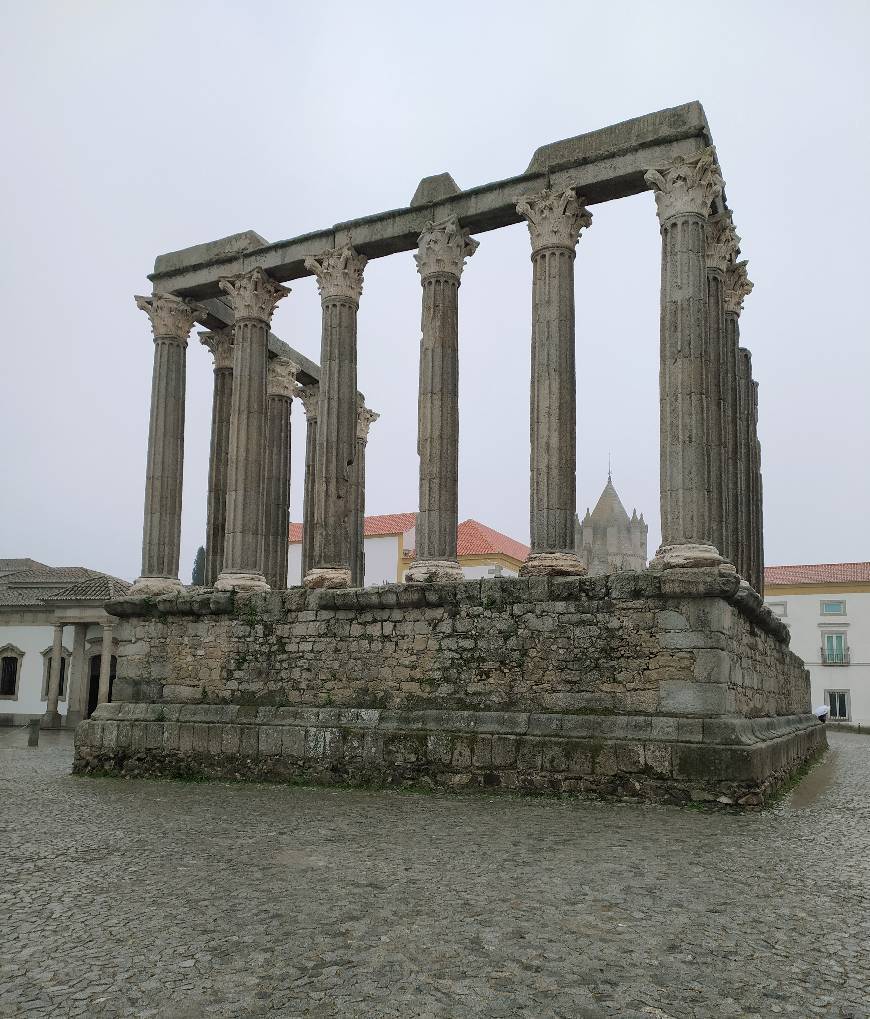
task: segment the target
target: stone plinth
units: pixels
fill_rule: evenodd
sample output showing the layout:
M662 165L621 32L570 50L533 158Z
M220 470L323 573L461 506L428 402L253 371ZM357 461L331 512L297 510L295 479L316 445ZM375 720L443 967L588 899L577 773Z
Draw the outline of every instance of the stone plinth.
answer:
M372 589L304 590L251 595L213 591L111 603L121 641L114 697L77 730L75 770L143 775L198 775L334 783L416 784L647 798L672 802L700 800L758 806L803 762L825 747L825 731L810 712L809 679L803 664L787 647L788 629L730 569L676 568L591 578L540 576L433 585L391 585Z

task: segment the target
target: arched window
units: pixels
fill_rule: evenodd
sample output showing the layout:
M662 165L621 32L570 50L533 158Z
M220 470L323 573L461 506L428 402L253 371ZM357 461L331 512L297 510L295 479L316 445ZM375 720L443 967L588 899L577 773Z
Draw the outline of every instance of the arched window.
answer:
M66 647L62 647L62 653L60 666L59 699L64 700L66 696L66 680L69 670L69 665L71 657L71 653ZM50 645L42 652L43 660L42 700L47 700L51 671L51 661L53 649Z
M11 644L7 644L0 649L0 699L17 699L21 668L24 652L19 648Z

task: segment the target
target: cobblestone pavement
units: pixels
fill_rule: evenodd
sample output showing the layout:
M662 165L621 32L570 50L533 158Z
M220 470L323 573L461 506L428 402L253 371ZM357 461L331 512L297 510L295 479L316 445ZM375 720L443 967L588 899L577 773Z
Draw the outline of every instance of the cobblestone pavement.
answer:
M70 736L43 733L40 748L27 750L24 730L0 732L0 1016L310 1017L602 1017L867 1017L870 998L870 737L832 733L830 754L786 800L763 814L737 816L671 808L496 797L410 794L71 777Z

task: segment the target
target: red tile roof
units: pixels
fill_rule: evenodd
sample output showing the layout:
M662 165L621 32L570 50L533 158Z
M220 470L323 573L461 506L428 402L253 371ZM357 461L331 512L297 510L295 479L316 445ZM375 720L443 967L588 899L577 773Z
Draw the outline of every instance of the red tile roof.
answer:
M473 519L469 519L459 523L457 537L457 555L462 556L501 554L522 562L529 556L529 547Z
M366 516L364 523L364 535L368 537L404 534L416 525L416 513L399 513L380 515ZM302 539L302 523L290 523L289 543L300 543Z
M765 586L834 583L870 583L870 562L857 562L855 563L822 564L775 566L766 567L764 572Z

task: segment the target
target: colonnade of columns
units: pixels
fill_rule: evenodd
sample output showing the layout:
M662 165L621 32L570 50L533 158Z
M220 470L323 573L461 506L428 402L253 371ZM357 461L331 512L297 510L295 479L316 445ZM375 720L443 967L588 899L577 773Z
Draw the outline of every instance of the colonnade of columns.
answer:
M66 726L72 727L84 718L87 707L89 690L87 664L88 659L86 647L87 631L91 623L73 622L58 620L53 625L52 651L49 663L49 674L46 709L40 723L40 728L60 728L62 720L59 712L61 665L64 652L63 633L66 626L72 626L74 631L73 644L69 672L66 678L66 693L67 703ZM103 704L109 700L110 692L111 664L113 653L113 639L114 619L105 619L102 623L102 641L97 704Z
M322 307L321 374L318 386L296 386L296 365L276 361L267 367L269 322L276 303L289 292L260 269L220 282L236 317L233 329L201 335L215 356L206 582L218 588L253 590L285 586L291 399L300 396L307 418L302 561L304 584L314 588L363 584L364 445L373 414L357 401L357 319L367 259L349 244L304 262L317 281ZM655 195L662 240L660 404L662 544L652 565L663 568L731 563L759 591L763 582L760 448L757 437L757 393L748 352L739 346L739 318L743 299L751 290L729 212L721 210L722 180L711 148L648 171L645 179ZM574 265L576 244L592 217L573 187L528 195L516 204L531 233L532 315L530 406L530 553L523 574L582 574L586 569L573 550L577 471ZM419 495L416 559L407 581L426 582L462 579L457 559L459 410L458 406L459 288L465 261L479 246L455 217L425 224L415 255L422 288L418 421ZM142 573L137 590L159 590L177 586L183 429L184 350L196 310L175 296L156 295L136 301L151 317L155 343Z

